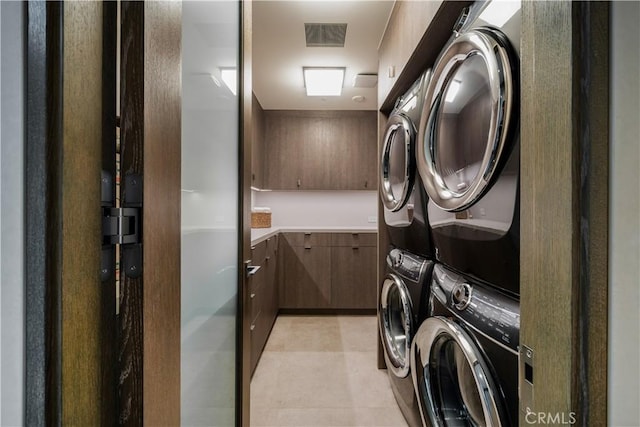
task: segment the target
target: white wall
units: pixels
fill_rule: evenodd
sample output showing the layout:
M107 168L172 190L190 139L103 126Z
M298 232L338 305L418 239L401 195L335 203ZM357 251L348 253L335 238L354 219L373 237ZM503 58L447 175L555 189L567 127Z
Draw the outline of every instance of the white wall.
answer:
M640 426L640 309L640 141L640 92L638 79L640 75L640 31L638 25L640 21L640 2L614 2L611 9L611 91L610 204L609 317L609 390L608 402L609 424L613 426Z
M22 2L2 2L0 4L1 50L1 89L0 186L0 284L0 329L1 333L0 346L0 426L16 426L24 423L24 239L24 97L23 6Z
M351 227L356 228L371 227L375 228L377 219L377 201L378 193L373 191L254 191L253 198L254 206L272 208L272 227ZM375 219L372 223L369 219Z

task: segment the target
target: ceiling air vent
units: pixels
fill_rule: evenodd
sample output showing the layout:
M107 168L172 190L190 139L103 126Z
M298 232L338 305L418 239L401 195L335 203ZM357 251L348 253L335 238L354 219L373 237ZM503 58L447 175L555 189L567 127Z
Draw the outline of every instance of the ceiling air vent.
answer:
M322 23L305 23L306 47L344 47L347 25L348 24Z

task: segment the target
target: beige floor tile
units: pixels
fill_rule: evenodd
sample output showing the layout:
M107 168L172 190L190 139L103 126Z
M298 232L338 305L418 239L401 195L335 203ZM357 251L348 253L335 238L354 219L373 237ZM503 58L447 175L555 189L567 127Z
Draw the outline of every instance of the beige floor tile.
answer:
M356 420L353 408L285 408L278 410L277 422L278 426L297 427L310 427L333 426L355 426Z
M262 355L251 381L250 395L251 408L274 408L276 405L276 392L278 389L278 379L280 375L280 369L281 353L275 352L264 352Z
M344 351L374 351L377 347L377 339L378 335L377 324L377 318L374 316L338 316L337 318L339 325L341 340Z
M254 407L253 403L252 401L251 407L250 418L250 422L251 426L258 427L264 427L277 426L279 425L278 416L278 410L276 409L260 407Z
M377 369L376 316L279 316L251 382L252 426L275 426L392 426L405 427L406 423L393 397L386 371Z
M345 354L346 373L348 378L353 404L356 407L369 408L392 407L396 405L395 399L390 387L388 375L386 371L377 369L377 353L373 352L349 352Z
M344 356L342 353L326 352L295 352L281 354L277 389L273 395L278 408L301 408L348 407L352 406L350 389Z
M336 317L318 316L279 316L268 340L265 351L287 351L291 352L300 351L342 351L342 342L340 338L340 328Z

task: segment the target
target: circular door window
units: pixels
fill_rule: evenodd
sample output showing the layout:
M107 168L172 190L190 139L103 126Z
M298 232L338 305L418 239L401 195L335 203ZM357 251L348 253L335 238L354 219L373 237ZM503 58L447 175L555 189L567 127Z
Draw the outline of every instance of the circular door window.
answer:
M412 308L409 293L403 281L396 274L391 274L385 280L382 287L380 302L380 328L381 336L385 350L385 356L388 367L397 377L404 378L408 376L410 369L410 346L413 333Z
M386 209L395 212L403 208L407 202L411 194L415 172L414 154L415 130L410 120L401 113L396 113L389 118L383 144L380 175L380 195Z
M434 73L426 95L419 131L417 153L418 169L426 190L432 201L446 211L458 211L468 209L488 188L509 148L516 120L516 105L515 62L508 42L491 30L477 29L460 35L445 49L434 68Z
M412 351L412 362L414 367L412 376L422 414L427 425L442 426L487 426L498 427L503 425L497 399L499 394L496 390L489 371L478 350L466 332L453 322L443 317L427 318L418 331Z

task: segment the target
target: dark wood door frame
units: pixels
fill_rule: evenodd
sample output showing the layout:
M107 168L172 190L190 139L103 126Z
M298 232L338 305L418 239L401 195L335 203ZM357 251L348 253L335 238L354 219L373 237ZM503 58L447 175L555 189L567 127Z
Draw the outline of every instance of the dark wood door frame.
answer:
M253 129L252 102L252 1L243 1L238 3L240 8L240 23L239 88L239 179L239 216L238 220L240 241L238 247L238 290L236 354L236 425L246 427L250 426L250 390L251 368L251 314L248 288L248 282L245 272L245 261L251 258L251 168Z

